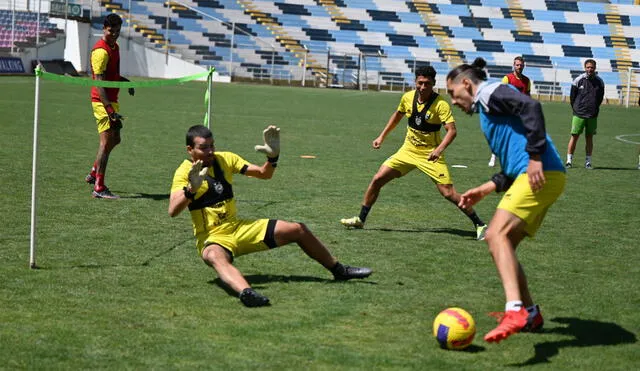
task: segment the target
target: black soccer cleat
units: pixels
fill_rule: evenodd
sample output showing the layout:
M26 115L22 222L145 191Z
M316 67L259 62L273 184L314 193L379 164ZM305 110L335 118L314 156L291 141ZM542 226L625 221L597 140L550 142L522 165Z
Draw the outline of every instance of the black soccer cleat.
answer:
M368 277L372 274L372 269L365 267L354 267L342 264L338 262L331 270L334 276L334 279L338 281L344 281L357 278L360 279Z
M265 296L262 295L255 291L251 288L245 288L239 295L240 301L247 307L257 307L266 306L270 305L269 299Z

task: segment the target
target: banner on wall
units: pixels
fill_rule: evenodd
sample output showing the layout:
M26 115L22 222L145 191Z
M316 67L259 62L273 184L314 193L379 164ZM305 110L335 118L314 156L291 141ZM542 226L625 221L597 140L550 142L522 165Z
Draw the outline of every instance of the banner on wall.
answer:
M66 13L68 17L82 17L82 9L81 5L67 2L63 1L50 1L50 8L49 15L59 17L64 17Z
M13 57L0 57L0 74L16 74L25 73L24 67L21 59Z

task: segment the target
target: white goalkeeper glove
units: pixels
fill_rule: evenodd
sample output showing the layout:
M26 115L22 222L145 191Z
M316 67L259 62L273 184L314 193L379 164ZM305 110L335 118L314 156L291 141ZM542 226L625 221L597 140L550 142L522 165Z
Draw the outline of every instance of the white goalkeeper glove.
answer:
M192 166L188 174L188 177L191 190L192 193L196 193L202 184L204 179L204 177L207 173L208 167L202 167L203 164L201 160L197 160Z
M264 153L270 159L277 159L279 155L280 151L280 128L273 125L270 125L263 131L264 145L257 145L254 147L256 151Z

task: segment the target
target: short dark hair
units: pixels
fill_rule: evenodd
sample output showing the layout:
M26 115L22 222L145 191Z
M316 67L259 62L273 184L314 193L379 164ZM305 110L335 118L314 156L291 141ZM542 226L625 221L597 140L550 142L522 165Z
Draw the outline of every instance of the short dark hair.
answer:
M596 61L593 59L587 59L586 61L585 59L584 66L585 66L590 63L594 65L595 66L597 66Z
M522 61L520 62L525 63L525 61L523 57L521 56L517 56L514 58L514 62L517 61Z
M121 26L123 22L121 17L117 14L113 13L111 13L104 18L103 27L105 28L110 27Z
M462 64L450 71L447 76L447 80L455 80L461 77L466 76L471 79L475 83L487 80L487 75L483 68L486 66L486 61L482 58L476 58L471 65L467 64Z
M202 125L194 125L187 130L186 137L186 145L192 147L194 146L194 139L197 137L201 137L207 139L213 137L212 133L209 128Z
M418 67L415 71L415 75L416 79L420 76L425 77L430 77L434 82L437 74L435 69L431 66L420 66L422 67Z

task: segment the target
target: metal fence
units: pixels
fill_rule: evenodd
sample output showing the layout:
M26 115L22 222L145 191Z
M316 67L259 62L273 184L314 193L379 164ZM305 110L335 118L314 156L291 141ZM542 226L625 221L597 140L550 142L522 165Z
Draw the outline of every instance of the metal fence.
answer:
M303 55L293 53L279 43L277 37L263 38L254 35L235 23L226 21L207 13L207 8L197 8L180 1L172 1L162 4L166 7L165 24L160 26L154 21L136 13L136 1L126 0L118 12L125 22L120 36L123 42L137 41L146 43L149 47L162 48L168 57L170 53L178 53L185 59L198 64L214 66L220 74L230 76L233 80L252 81L261 83L384 91L406 91L414 88L414 72L417 66L432 64L443 64L441 60L420 60L394 59L383 54L359 53L335 49L315 50L305 49ZM4 53L17 53L18 38L24 35L20 18L26 13L37 16L36 24L40 27L40 15L45 14L52 17L67 19L78 17L86 19L103 16L109 12L100 4L100 0L5 0L0 0L0 8L3 12L5 23L1 40L12 47ZM179 6L205 19L223 25L228 46L218 60L207 60L198 56L187 44L172 43L172 39L180 39L179 31L169 26L178 22L179 14L173 11L173 6ZM527 67L547 69L545 76L555 76L549 81L533 81L533 97L544 100L567 100L570 92L570 81L557 80L559 66L537 65L528 62ZM618 88L619 104L634 103L639 97L638 87L630 82L622 82ZM162 43L154 42L132 27L134 21L155 29L163 38ZM260 58L249 63L239 61L237 56L244 53L260 54ZM40 39L40 32L34 31L35 40L31 46L36 48L48 41ZM511 60L498 61L497 70L510 70ZM251 41L250 45L239 41L236 35L246 35ZM444 90L444 82L441 77L436 88ZM308 57L317 61L313 64L307 63ZM449 71L439 70L440 77ZM502 78L493 72L491 78ZM132 12L140 19L132 20Z

